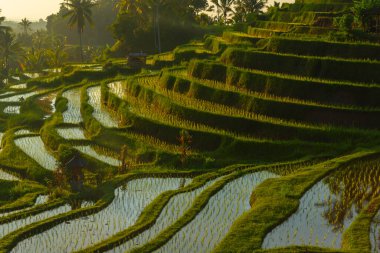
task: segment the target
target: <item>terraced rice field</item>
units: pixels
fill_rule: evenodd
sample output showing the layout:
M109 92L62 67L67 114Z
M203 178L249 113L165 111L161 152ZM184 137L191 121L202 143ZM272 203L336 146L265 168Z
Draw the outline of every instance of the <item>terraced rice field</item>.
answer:
M216 181L219 179L215 179L208 182L203 186L192 191L179 194L171 198L170 200L160 214L153 226L130 240L111 250L108 252L126 252L145 244L150 240L158 235L166 228L174 224L175 221L177 220L190 209L195 199L206 189Z
M204 40L179 46L173 51L151 56L141 72L127 66L125 59L114 59L105 66L99 63L69 64L60 70L46 69L44 75L26 73L32 80L23 81L26 77L15 74L0 91L0 103L3 112L0 116L0 222L0 252L45 252L49 253L102 252L222 253L227 252L380 252L380 87L380 45L376 43L348 42L331 40L336 34L335 19L351 7L351 2L334 0L322 3L307 0L273 9L265 18L250 23L250 27L235 31L232 25L221 35L206 36ZM355 22L355 31L361 26Z
M92 114L94 118L100 122L104 127L115 128L119 127L118 126L118 121L116 120L112 117L104 106L102 106L101 97L101 87L99 86L95 86L97 87L92 87L87 90L88 95L89 99L88 103L91 105L94 110L93 114Z
M81 105L80 96L80 88L70 90L66 91L61 95L65 98L66 98L68 102L67 106L67 110L62 114L64 123L79 124L82 120L82 118L80 110Z
M96 151L95 149L90 146L75 146L74 148L87 155L91 157L101 161L112 166L120 166L121 162L119 160L109 156L101 154L101 153Z
M259 172L250 174L237 179L229 183L214 196L210 198L209 202L195 218L195 219L184 227L167 243L156 252L210 252L225 236L233 223L243 212L247 211L250 207L249 201L252 190L259 184L268 178L275 177L274 174L266 172Z
M50 198L46 195L39 195L36 199L34 205L31 207L26 208L9 212L1 213L0 212L0 217L4 217L18 213L26 211L32 209L34 207L44 204L48 202L48 198Z
M20 84L11 86L10 88L13 89L26 89L27 88L27 84L25 82L24 84Z
M27 155L32 159L38 163L39 165L48 170L55 170L57 167L58 162L57 161L46 149L41 137L37 136L33 137L22 137L15 140L15 145L19 148Z
M19 106L8 106L4 108L3 112L9 114L20 114L20 111L21 107Z
M0 179L3 180L13 181L17 181L20 179L15 176L6 172L6 171L0 169Z
M83 129L82 129L79 127L74 127L70 128L58 128L56 129L58 134L63 138L69 140L86 140L85 133L84 135Z
M23 227L28 226L28 225L48 218L67 212L71 210L71 207L68 205L64 205L57 208L47 211L22 219L14 221L4 224L0 225L0 238L2 238L6 235Z
M15 102L19 102L25 100L30 97L34 96L35 95L39 93L37 92L28 92L30 93L26 93L12 96L4 98L0 98L0 102L4 102L8 103Z
M115 190L115 198L109 206L98 213L82 218L73 220L67 223L63 223L47 231L25 240L20 243L14 248L13 252L26 252L32 248L37 251L62 252L70 252L77 251L108 238L117 233L133 225L145 207L151 203L158 195L166 191L179 189L181 178L145 178L134 180Z
M371 251L376 253L380 252L380 210L373 219L372 223L371 224L370 233L371 247Z
M363 208L365 208L369 200L376 197L380 188L379 167L370 164L360 163L360 164L338 172L314 185L300 200L300 205L297 212L291 216L288 220L273 230L266 236L262 247L265 249L295 245L310 245L337 249L341 248L343 232L350 226Z

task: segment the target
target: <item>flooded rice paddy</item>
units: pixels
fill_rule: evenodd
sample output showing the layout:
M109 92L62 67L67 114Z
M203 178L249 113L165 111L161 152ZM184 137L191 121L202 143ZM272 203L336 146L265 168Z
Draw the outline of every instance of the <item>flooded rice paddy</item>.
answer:
M58 128L56 129L58 134L63 138L69 140L86 140L86 138L83 129L79 127L73 127L69 128Z
M337 249L341 248L343 232L350 226L359 213L369 202L373 197L378 195L380 191L380 170L379 165L374 165L369 162L361 162L340 170L316 184L308 191L304 195L300 200L300 205L298 211L291 216L283 223L270 232L266 237L263 243L262 248L267 249L297 245L309 245L313 246L333 248Z
M64 123L78 124L78 123L82 122L82 118L80 108L81 108L80 93L80 88L70 90L66 91L61 95L68 100L67 106L67 110L63 113L63 119Z
M211 252L215 247L226 235L235 220L243 213L251 208L249 202L251 194L255 187L262 183L265 179L276 177L274 173L265 172L258 172L246 175L227 183L218 193L211 197L207 204L194 219L171 238L165 245L155 252L160 252L164 253L169 252L173 253L178 252Z
M102 106L101 99L101 87L99 86L95 86L97 87L92 87L87 90L87 92L89 97L88 104L92 106L94 110L93 115L94 118L100 122L103 126L111 128L117 128L118 126L118 121L114 119L106 109L106 108Z
M43 142L40 136L35 136L33 137L22 137L15 140L15 143L17 147L18 147L26 154L44 168L48 170L55 170L57 166L57 160L47 151ZM29 148L32 147L34 148Z
M117 233L126 229L135 223L143 210L157 197L162 193L166 191L178 189L181 185L182 178L144 178L130 181L123 186L115 190L115 198L109 206L97 213L86 217L73 220L72 221L60 224L51 229L20 242L12 251L17 253L28 252L54 252L58 253L71 252L86 248L110 237Z

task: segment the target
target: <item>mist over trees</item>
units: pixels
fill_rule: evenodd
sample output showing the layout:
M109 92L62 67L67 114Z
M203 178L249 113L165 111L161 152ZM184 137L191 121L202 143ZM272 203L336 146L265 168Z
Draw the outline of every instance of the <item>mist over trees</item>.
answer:
M95 2L96 4L92 9L92 16L93 24L88 26L84 29L83 36L83 44L86 45L97 46L112 45L114 41L110 28L117 15L118 10L115 7L118 0L99 0ZM78 39L78 33L76 28L69 29L67 21L64 17L69 11L65 5L61 5L59 12L51 15L47 17L47 25L46 27L49 34L61 36L65 38L68 44L79 44Z

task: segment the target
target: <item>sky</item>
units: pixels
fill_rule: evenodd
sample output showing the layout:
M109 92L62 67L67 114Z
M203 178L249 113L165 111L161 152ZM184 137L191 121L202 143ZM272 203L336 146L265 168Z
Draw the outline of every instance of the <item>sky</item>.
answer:
M0 15L5 17L9 20L15 21L19 21L23 18L27 17L26 18L32 21L37 21L41 18L44 19L51 14L58 12L60 3L64 0L0 0L0 8L2 11ZM279 0L279 2L292 2L295 0ZM270 6L273 2L273 0L269 0L268 3Z
M2 10L0 15L5 17L9 20L18 21L25 17L33 21L37 21L41 18L44 19L51 14L58 12L60 3L64 0L0 0L0 9Z

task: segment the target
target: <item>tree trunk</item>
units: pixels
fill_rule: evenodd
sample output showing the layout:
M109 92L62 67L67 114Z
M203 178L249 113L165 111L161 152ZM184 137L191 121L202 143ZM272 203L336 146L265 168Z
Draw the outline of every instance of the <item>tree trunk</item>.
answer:
M83 64L84 60L83 51L82 36L82 31L79 31L80 48L81 61Z
M161 38L160 23L160 14L159 5L157 5L157 33L158 49L158 53L162 54L161 53Z

